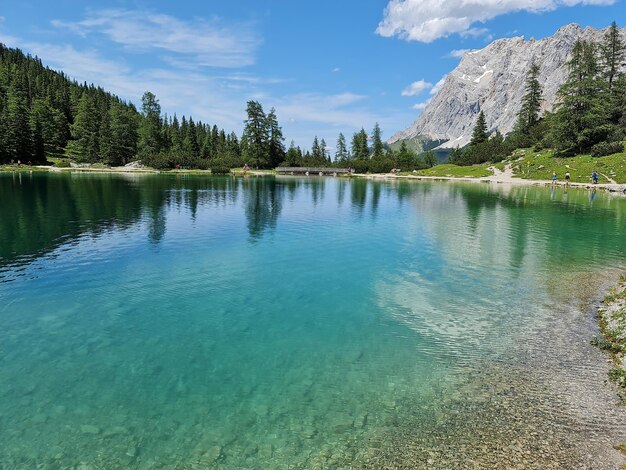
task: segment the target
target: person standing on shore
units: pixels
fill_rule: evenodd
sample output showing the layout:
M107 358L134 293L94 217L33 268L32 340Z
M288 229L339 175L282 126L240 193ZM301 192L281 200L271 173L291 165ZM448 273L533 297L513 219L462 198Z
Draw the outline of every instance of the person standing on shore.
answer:
M555 186L556 186L557 182L557 176L555 171L553 171L552 176L552 185Z
M597 184L599 180L599 178L598 173L594 170L592 173L592 180L593 184Z
M568 185L570 180L571 176L569 171L568 170L565 174L565 181L566 185Z

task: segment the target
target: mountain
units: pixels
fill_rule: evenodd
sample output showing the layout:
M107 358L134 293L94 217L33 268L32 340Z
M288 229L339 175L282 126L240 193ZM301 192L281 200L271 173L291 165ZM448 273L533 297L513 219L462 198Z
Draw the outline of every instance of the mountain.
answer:
M578 24L570 24L561 28L552 36L540 40L517 37L496 40L483 49L466 52L458 66L446 77L443 87L432 99L418 118L408 129L398 132L389 139L389 145L404 140L417 141L424 147L430 142L437 142L440 148L462 147L468 143L479 112L484 111L490 131L498 130L503 134L509 133L514 127L525 91L526 74L533 61L540 65L539 81L543 86L543 111L552 111L557 100L557 91L566 78L567 71L564 66L576 41L580 39L598 42L603 39L605 31L589 27L583 29ZM622 29L622 34L626 41L626 29Z

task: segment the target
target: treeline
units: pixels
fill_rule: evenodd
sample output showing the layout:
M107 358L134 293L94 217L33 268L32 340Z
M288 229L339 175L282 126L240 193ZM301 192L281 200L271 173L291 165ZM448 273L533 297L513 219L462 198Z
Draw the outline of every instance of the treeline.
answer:
M286 154L284 166L294 167L299 166L310 167L327 166L350 167L360 173L372 172L373 173L388 172L393 168L404 171L418 170L434 166L438 160L434 152L427 152L419 154L410 149L403 140L398 150L394 150L382 141L382 133L379 125L375 124L374 128L369 136L363 128L352 136L350 147L348 147L344 134L340 133L336 142L335 151L333 155L327 150L327 145L324 139L319 140L315 135L310 151L304 151L292 142Z
M500 161L510 154L515 148L553 149L561 156L571 156L579 154L590 154L597 157L623 152L626 135L626 46L622 40L618 26L613 22L606 32L602 43L597 43L580 40L574 45L571 58L565 65L567 69L567 79L558 92L558 102L553 112L541 114L542 88L539 78L541 68L533 62L527 73L525 94L514 130L505 138L498 132L489 135L484 112L480 112L469 145L462 149L454 149L449 158L449 162L464 165Z
M71 80L66 75L43 66L40 60L24 54L18 49L8 48L0 44L0 163L47 163L49 158L66 157L77 163L100 163L117 167L138 159L145 165L160 169L180 167L223 170L248 164L257 168L274 168L280 165L297 166L350 166L361 172L382 172L397 168L404 170L419 169L434 165L438 159L431 153L419 156L404 144L396 152L383 143L380 128L377 123L369 137L363 128L353 135L350 148L343 134L339 135L334 156L328 151L326 142L315 137L310 149L304 150L292 143L289 148L285 148L283 135L274 108L266 114L258 101L248 101L244 132L241 137L192 118L163 115L157 97L148 91L142 96L140 109L101 88Z
M40 60L24 54L18 49L8 48L0 43L0 163L21 162L46 163L49 158L68 157L77 162L122 165L139 158L160 167L171 167L183 165L208 167L208 160L235 159L238 165L241 151L237 136L192 119L162 116L158 101L152 93L145 92L140 113L132 103L126 102L101 88L71 80L65 75L43 66Z

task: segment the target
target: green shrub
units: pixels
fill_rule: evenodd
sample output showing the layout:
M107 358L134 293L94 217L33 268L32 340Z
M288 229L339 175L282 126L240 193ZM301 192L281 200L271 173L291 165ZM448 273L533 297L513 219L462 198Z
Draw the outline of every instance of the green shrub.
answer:
M71 167L70 161L68 160L59 160L54 163L54 167L61 168L67 168Z
M623 142L601 142L594 145L591 149L591 155L596 158L599 157L611 155L619 153L624 152L624 146Z
M219 175L223 175L230 174L230 169L229 167L221 166L215 165L217 166L211 166L210 169L212 174Z

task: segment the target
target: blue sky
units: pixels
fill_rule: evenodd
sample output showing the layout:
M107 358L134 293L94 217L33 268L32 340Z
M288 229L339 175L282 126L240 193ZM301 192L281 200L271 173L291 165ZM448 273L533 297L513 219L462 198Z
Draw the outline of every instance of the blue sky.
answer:
M164 112L185 115L241 133L247 99L259 100L267 111L274 106L287 140L308 148L315 135L325 139L332 148L340 131L349 137L363 126L368 132L379 122L385 139L410 125L434 91L436 83L459 63L459 50L482 48L494 39L520 35L539 38L551 35L561 26L575 21L583 26L605 27L613 20L626 27L626 0L329 0L132 1L110 0L91 1L65 0L50 1L2 0L0 7L0 42L40 57L47 66L62 70L77 80L95 83L138 105L143 91L150 90L158 96Z

